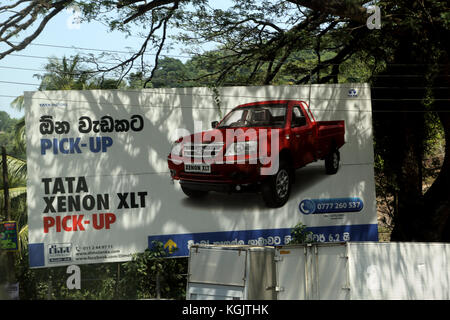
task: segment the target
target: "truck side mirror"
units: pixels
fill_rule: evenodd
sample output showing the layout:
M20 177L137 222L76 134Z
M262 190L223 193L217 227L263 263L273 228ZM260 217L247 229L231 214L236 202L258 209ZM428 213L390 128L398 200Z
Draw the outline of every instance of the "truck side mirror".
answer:
M217 121L213 121L212 120L211 125L214 130L217 126L219 122Z

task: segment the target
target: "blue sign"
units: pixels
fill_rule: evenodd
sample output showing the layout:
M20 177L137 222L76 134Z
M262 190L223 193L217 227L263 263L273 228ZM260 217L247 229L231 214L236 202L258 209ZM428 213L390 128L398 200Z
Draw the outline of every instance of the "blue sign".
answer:
M154 241L162 242L165 248L171 257L182 257L189 256L189 247L194 244L234 245L278 246L288 244L291 239L291 228L284 228L280 229L245 230L239 231L209 232L148 236L148 246L151 250ZM308 227L307 231L313 232L310 240L313 242L331 242L354 241L378 241L378 231L377 224L366 224L362 225L349 225L316 227Z
M300 212L306 215L313 214L339 213L348 212L358 212L362 210L364 206L363 201L359 198L351 197L353 198L342 198L320 199L308 199L302 200L299 204L299 208Z

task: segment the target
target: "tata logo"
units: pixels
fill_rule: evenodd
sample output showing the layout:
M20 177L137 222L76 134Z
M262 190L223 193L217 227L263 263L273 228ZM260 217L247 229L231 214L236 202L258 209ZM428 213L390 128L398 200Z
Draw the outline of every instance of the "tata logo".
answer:
M357 97L358 95L356 89L350 89L348 92L348 96L351 97Z

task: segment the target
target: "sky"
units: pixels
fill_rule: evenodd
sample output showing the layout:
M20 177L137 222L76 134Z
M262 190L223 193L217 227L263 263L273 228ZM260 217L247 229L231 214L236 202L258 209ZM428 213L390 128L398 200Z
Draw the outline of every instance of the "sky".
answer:
M10 107L11 102L18 96L23 95L24 91L36 91L40 82L33 74L44 74L44 67L51 55L59 58L72 56L78 53L92 53L97 54L101 52L95 51L73 49L73 47L106 50L129 51L129 48L140 48L142 40L137 34L127 38L124 34L118 31L114 32L109 32L108 28L99 22L88 22L77 23L77 11L71 10L65 10L50 21L41 34L25 49L10 55L0 61L0 110L8 112L11 117L18 118L23 117L24 111L20 112ZM188 56L182 53L182 48L176 47L168 51L163 51L163 54L186 61ZM58 48L54 46L70 47L68 48Z

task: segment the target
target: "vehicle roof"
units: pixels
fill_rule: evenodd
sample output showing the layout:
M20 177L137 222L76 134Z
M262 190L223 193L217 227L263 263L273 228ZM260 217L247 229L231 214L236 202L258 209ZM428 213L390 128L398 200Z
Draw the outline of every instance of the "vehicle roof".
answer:
M268 104L286 104L290 102L295 102L304 103L308 104L305 101L301 100L294 100L290 99L292 100L274 100L260 101L252 102L244 104L239 105L234 108L257 106Z

